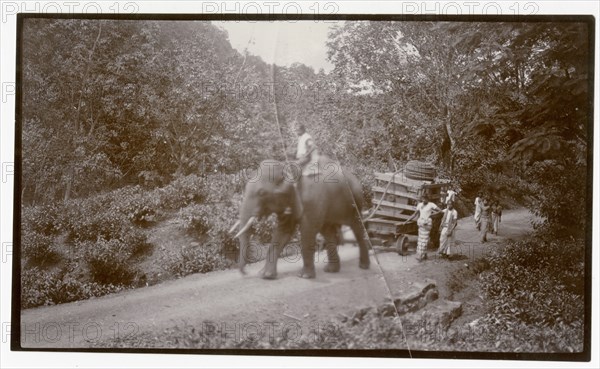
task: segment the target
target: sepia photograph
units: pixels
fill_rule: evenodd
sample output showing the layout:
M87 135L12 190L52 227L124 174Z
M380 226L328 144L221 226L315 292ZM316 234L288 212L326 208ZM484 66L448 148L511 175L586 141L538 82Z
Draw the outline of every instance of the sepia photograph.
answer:
M112 16L19 14L17 27L16 156L13 280L13 349L31 351L71 351L437 358L590 361L591 337L592 174L595 17L590 16L458 17L379 15L314 16L164 15Z

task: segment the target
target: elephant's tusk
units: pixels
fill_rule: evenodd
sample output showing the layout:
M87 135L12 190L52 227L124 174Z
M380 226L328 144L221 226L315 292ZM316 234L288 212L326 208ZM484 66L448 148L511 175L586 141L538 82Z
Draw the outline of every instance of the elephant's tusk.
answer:
M240 222L240 220L237 220L236 222L231 228L228 233L230 234L234 232L237 227L239 226Z
M252 216L245 225L234 237L235 238L237 238L247 231L253 224L256 219L254 216Z

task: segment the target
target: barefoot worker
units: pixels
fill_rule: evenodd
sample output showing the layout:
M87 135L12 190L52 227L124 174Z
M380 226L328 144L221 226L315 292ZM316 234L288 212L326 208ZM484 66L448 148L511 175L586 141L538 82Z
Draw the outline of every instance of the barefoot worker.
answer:
M453 207L453 202L451 201L447 203L447 208L443 210L444 214L440 226L440 245L438 250L438 254L444 257L449 256L454 243L454 230L457 224L457 220L458 216L457 211Z
M427 259L427 248L429 241L429 237L432 226L432 221L431 216L441 211L441 209L435 204L433 202L429 202L429 198L427 194L423 194L421 198L421 202L417 205L416 212L408 219L403 223L405 224L418 217L417 223L418 227L417 257L418 262Z

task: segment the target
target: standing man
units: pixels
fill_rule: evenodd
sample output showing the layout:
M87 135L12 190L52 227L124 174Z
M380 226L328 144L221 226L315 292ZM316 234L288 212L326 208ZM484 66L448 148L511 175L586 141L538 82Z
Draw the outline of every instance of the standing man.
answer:
M418 227L417 257L417 261L421 261L427 259L427 248L429 241L429 237L432 226L432 221L431 216L441 211L441 210L436 204L429 202L429 198L427 194L423 194L421 197L421 202L417 205L416 212L408 219L403 223L405 224L418 217L417 223Z
M449 188L446 195L445 202L447 206L450 202L454 203L455 199L457 193L455 191L450 188Z
M481 207L480 218L480 236L481 236L480 240L482 243L487 242L487 234L490 220L491 206L488 200L487 195L482 201Z
M458 213L453 207L453 203L451 200L447 205L446 209L443 210L444 214L440 226L440 245L437 253L443 257L449 256L454 243L454 230L457 225Z
M482 199L482 195L483 194L479 193L475 200L474 205L475 203L475 210L474 217L475 225L477 230L480 230L481 215Z
M498 201L495 201L492 207L492 221L493 225L492 232L493 234L497 235L500 221L501 223L502 210L503 210L501 205L500 205Z

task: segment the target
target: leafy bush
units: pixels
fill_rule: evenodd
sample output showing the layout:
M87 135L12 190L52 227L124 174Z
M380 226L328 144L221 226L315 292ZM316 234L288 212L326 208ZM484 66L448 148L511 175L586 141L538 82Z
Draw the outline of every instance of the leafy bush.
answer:
M242 193L244 188L242 181L243 177L242 175L230 174L217 174L213 175L209 175L203 178L203 183L206 194L205 203L215 203L228 202L232 200L232 195L235 196Z
M34 267L24 269L21 275L21 304L22 308L30 308L38 306L49 305L71 302L104 295L122 290L125 287L116 285L103 285L92 282L85 282L75 278L64 271L58 272L47 272Z
M192 235L197 236L206 236L216 244L220 244L223 248L234 247L237 245L237 241L229 234L229 230L239 217L239 208L240 196L236 195L232 198L221 202L202 204L194 204L182 209L178 215L180 223L185 230Z
M125 244L126 244L131 252L131 257L137 257L143 255L148 252L152 248L152 244L148 243L147 237L145 233L140 230L133 227L129 227L126 232L122 232L119 239Z
M56 250L54 242L55 242L54 236L50 236L27 229L24 229L23 232L21 245L22 247L22 257L23 259L38 265L43 265L55 263L60 259L60 253Z
M146 191L139 185L134 187L126 187L113 191L108 194L111 198L110 208L106 210L117 212L125 215L130 222L135 225L144 227L154 223L160 211L160 199L151 191Z
M179 177L166 186L153 191L153 195L159 198L160 203L163 208L171 210L182 208L194 202L199 203L204 202L206 198L204 181L198 175L187 175L189 176Z
M206 205L192 204L180 210L177 216L182 228L189 234L193 236L201 236L206 235L211 228L211 215L210 210L211 206Z
M21 220L23 230L27 230L46 235L57 235L61 230L62 226L60 214L63 210L61 206L53 204L46 204L48 205L34 206L28 206L22 207Z
M85 199L70 200L65 209L63 222L69 232L70 239L77 241L94 240L101 238L108 239L121 237L129 231L130 225L145 226L153 223L160 211L160 199L151 192L146 192L139 186L127 187Z
M537 226L544 226L544 232L560 237L566 235L572 235L580 238L585 232L586 221L588 217L587 205L590 200L586 196L585 178L581 178L586 172L585 165L564 157L563 160L546 160L533 163L527 167L526 174L532 183L534 190L531 194L533 198L529 206L535 214L544 219L544 223Z
M126 215L110 210L110 200L103 196L101 197L95 197L84 200L73 200L67 205L64 213L66 229L68 232L69 240L76 241L94 241L100 238L108 239L120 237L121 231L129 222Z
M533 238L525 241L509 243L505 249L490 256L491 272L482 276L482 286L491 306L489 319L503 323L516 320L529 324L553 325L559 322L570 323L580 321L584 315L584 241L571 239L555 240L546 240L538 238Z
M139 186L129 186L88 198L71 200L63 207L54 206L25 208L24 214L25 226L43 233L54 234L63 228L68 232L70 241L94 241L100 238L107 240L116 238L124 240L131 232L131 225L140 226L148 226L157 220L163 210L174 210L193 204L202 202L222 213L219 204L225 203L230 207L231 194L239 189L240 184L235 175L218 175L203 177L191 175L175 179L167 186L148 191ZM209 221L198 216L198 209L187 209L184 215L186 226L191 229L197 227L197 233L204 234L214 225L205 224ZM226 209L226 214L231 217L222 223L231 224L238 218L233 211L238 209ZM205 212L206 217L210 216L210 212ZM201 222L205 223L204 229Z
M132 265L129 259L133 256L135 249L135 245L127 243L118 239L112 239L108 240L100 239L96 242L87 242L81 243L77 246L85 250L84 258L88 265L91 277L94 282L104 284L131 285L138 272Z
M108 206L106 209L101 207L96 208L104 203L105 199L93 198L85 201L78 201L71 204L67 207L65 223L67 224L66 228L69 232L69 240L77 242L90 242L112 240L116 240L127 245L132 252L132 255L139 255L145 252L150 246L146 241L146 237L144 233L133 225L144 219L136 209L144 209L144 207L136 208L129 203L123 202L123 206ZM119 202L117 197L114 202L114 204Z
M77 300L103 293L105 289L112 290L114 286L129 286L135 284L137 279L145 277L134 266L136 257L144 254L151 247L145 234L138 227L147 226L161 216L164 210L173 210L183 206L178 216L181 224L190 234L206 237L206 245L183 248L179 252L165 259L165 268L178 276L227 268L230 264L227 253L234 259L239 245L228 232L238 217L241 189L239 178L234 175L218 175L201 177L193 175L178 178L165 187L146 190L140 186L129 186L83 199L73 199L63 204L23 208L23 255L40 266L60 256L54 248L55 237L64 231L68 241L73 244L85 267L83 274L77 278L66 272L54 273L42 272L38 269L27 268L24 280L27 284L24 296L27 306L33 306ZM257 233L261 239L270 239L270 219L257 224ZM41 275L41 279L37 281L33 275Z
M448 333L432 346L442 350L521 352L571 352L583 350L584 278L584 241L569 238L557 239L538 234L531 238L520 242L511 242L503 249L497 251L487 259L477 259L469 269L462 269L448 279L448 286L451 292L456 292L464 287L466 283L475 283L478 276L479 283L486 296L487 313L475 326L463 328L459 327ZM431 345L413 345L414 349L430 347Z
M195 273L206 273L217 270L221 270L229 268L231 263L225 258L219 246L213 243L202 245L194 243L190 246L182 246L177 253L163 254L161 263L162 267L177 277L181 277Z

